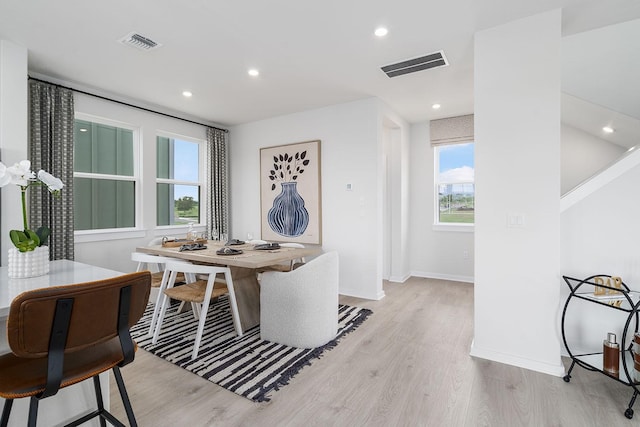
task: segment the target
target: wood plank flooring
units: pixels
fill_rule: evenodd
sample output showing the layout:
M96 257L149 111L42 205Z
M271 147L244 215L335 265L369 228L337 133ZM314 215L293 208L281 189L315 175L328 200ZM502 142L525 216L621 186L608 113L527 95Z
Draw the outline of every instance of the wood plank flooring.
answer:
M473 335L473 285L440 280L412 278L403 284L385 283L386 297L379 302L341 297L342 303L373 309L374 313L360 328L343 339L339 345L304 369L286 386L273 394L270 402L254 403L139 349L134 363L122 370L139 426L146 426L406 426L627 426L640 424L640 398L632 421L622 415L632 395L632 389L598 374L576 367L569 385L560 378L471 357L469 351ZM120 419L126 419L115 384L111 379L111 410Z

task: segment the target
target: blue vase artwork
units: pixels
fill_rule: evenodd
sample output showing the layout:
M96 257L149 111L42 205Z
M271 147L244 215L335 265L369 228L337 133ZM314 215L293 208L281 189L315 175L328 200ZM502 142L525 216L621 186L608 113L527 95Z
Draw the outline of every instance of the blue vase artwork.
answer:
M309 159L306 160L307 150L290 155L286 153L273 156L274 165L269 174L269 178L272 182L271 191L275 191L277 187L276 183L279 182L281 187L281 193L274 198L273 205L267 213L267 221L271 229L276 233L285 237L292 238L302 236L309 223L309 214L304 205L305 201L297 189L297 180L309 164Z

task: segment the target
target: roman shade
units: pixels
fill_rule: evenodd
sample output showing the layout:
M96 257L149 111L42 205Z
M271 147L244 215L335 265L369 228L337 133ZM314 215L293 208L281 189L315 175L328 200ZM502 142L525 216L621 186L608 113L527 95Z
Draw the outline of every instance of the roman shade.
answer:
M474 114L440 119L430 121L430 133L431 145L434 146L472 142L474 141Z

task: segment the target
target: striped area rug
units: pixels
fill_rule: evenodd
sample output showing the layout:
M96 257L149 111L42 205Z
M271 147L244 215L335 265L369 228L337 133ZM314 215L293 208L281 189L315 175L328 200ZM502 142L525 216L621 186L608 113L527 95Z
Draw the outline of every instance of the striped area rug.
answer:
M338 333L335 339L321 347L310 349L299 349L261 340L259 326L250 329L240 338L235 335L228 300L225 295L214 305L210 306L198 358L190 360L197 327L197 322L190 311L177 314L175 307L170 307L167 312L159 339L156 345L151 344L151 337L147 336L153 305L149 305L143 317L131 330L131 334L140 347L160 357L200 376L230 391L257 402L270 400L270 393L277 390L284 385L305 366L311 365L311 361L318 358L326 351L338 345L340 339L358 327L371 314L371 310L343 305L339 305L339 318Z

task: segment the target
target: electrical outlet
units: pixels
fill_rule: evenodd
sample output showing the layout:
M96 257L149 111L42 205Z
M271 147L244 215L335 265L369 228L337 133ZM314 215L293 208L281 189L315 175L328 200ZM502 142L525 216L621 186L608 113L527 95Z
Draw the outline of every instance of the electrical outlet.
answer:
M507 227L510 228L524 228L525 226L525 215L521 213L511 213L507 214Z
M464 250L463 253L463 259L469 259L469 252L466 250Z

